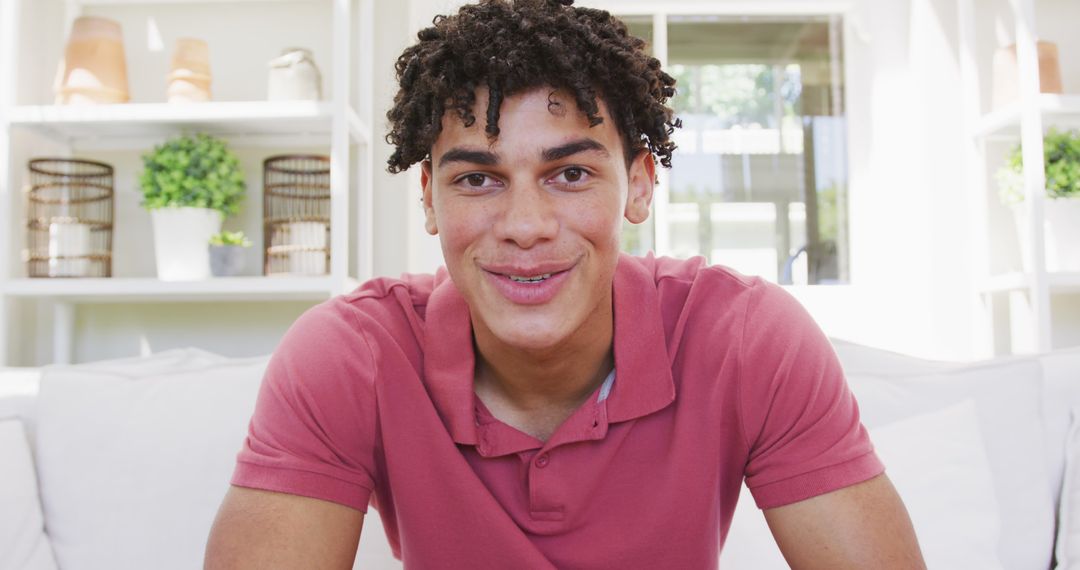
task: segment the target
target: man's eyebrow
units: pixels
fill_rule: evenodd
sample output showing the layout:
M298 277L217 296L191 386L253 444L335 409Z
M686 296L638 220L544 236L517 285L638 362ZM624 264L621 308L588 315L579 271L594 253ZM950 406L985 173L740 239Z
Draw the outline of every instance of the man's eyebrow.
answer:
M486 166L493 166L498 163L498 159L497 155L489 151L472 150L463 148L452 148L441 156L438 162L440 168L450 162L463 162L483 165Z
M556 161L582 152L595 151L608 157L609 153L604 145L592 138L583 138L543 150L541 156L543 160L547 162ZM494 152L464 148L452 148L439 158L438 168L452 162L463 162L488 166L498 165L499 159Z
M583 138L562 145L546 149L542 153L542 159L547 162L559 160L582 152L591 151L596 151L601 153L606 156L610 156L606 146L591 138Z

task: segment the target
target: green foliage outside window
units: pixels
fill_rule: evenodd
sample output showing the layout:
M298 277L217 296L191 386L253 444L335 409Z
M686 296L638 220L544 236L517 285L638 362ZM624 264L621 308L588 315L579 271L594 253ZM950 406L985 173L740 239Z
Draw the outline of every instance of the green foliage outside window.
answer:
M758 64L708 64L704 65L672 65L670 72L677 80L677 92L671 103L678 114L697 113L719 118L729 127L736 125L757 125L777 129L776 102L776 93L779 89L783 117L796 117L799 113L798 105L801 93L801 78L799 65L785 65L780 85L776 85L778 77L771 66Z
M144 169L140 177L140 183L144 198L142 204L147 210L172 207L197 207L218 210L227 216L236 215L246 190L244 178L238 159L222 140L203 134L193 136L185 135L167 141L143 156Z

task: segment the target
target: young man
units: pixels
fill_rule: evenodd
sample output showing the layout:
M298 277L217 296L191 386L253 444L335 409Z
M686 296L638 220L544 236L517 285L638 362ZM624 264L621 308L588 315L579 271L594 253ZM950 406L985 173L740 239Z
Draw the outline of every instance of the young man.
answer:
M604 12L572 7L572 1L489 0L436 20L398 60L399 91L390 118L391 172L421 164L427 231L440 236L447 269L434 275L378 280L311 310L295 324L272 359L237 469L208 544L208 568L347 568L352 561L368 503L376 507L394 551L412 568L715 568L744 477L789 563L796 568L921 568L922 560L906 511L878 462L829 342L801 306L778 286L700 261L628 257L618 252L622 218L636 224L647 219L655 177L654 160L670 165L673 81L616 20Z

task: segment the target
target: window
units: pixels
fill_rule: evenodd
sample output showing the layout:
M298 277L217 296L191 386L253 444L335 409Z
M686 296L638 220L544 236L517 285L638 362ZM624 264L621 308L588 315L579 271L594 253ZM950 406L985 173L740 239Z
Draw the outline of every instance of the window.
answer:
M623 247L637 254L654 248L658 253L683 257L702 254L712 263L730 266L744 273L762 276L782 284L826 284L848 282L846 118L843 97L843 64L838 16L760 17L678 16L666 16L667 43L662 51L653 46L653 18L626 18L632 33L648 41L654 52L666 54L666 68L678 81L678 93L671 103L684 125L675 135L678 146L669 175L662 177L651 223L626 228Z

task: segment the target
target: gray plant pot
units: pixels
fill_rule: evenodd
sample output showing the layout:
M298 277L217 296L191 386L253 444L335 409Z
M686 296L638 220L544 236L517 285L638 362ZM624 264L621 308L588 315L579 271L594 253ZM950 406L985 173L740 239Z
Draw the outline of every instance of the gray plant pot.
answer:
M241 246L217 246L211 245L209 248L211 272L214 277L223 277L238 276L242 274L244 269L244 259L245 247Z

